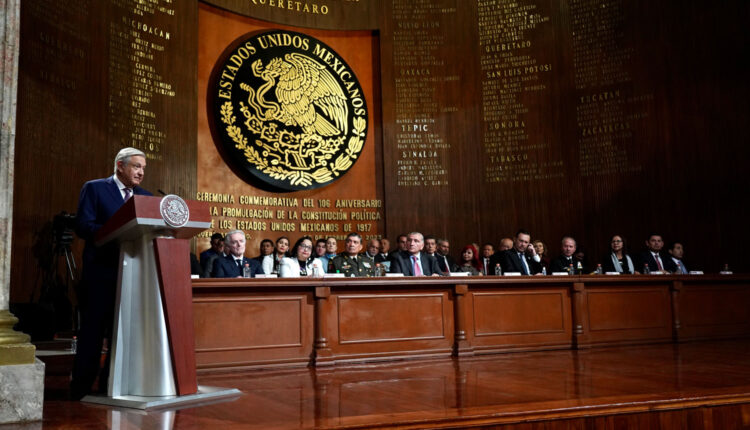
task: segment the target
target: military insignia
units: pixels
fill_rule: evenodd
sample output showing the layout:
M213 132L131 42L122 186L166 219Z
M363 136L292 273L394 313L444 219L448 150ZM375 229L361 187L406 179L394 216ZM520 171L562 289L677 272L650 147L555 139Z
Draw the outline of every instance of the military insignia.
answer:
M368 125L367 105L360 85L353 71L339 55L324 43L308 35L282 30L273 30L242 36L229 46L214 67L208 89L208 117L215 143L226 163L246 181L262 188L285 191L312 189L328 185L346 173L358 159L365 142Z

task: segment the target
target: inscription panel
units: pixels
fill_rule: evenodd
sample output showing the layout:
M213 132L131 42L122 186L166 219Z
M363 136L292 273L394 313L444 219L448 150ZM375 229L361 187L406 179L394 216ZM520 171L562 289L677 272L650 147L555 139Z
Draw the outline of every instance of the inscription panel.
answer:
M11 302L35 301L42 276L23 276L50 266L49 259L56 258L53 249L52 218L63 211L75 214L81 186L89 180L112 175L114 157L123 146L136 146L148 155L148 171L142 185L154 193L159 189L190 198L195 191L195 128L187 125L185 120L196 116L195 66L197 61L195 28L197 3L166 0L58 1L40 0L22 3L21 12L17 123L15 148L16 178L14 186L13 260ZM83 244L74 238L72 249L78 263ZM75 303L73 290L63 292Z

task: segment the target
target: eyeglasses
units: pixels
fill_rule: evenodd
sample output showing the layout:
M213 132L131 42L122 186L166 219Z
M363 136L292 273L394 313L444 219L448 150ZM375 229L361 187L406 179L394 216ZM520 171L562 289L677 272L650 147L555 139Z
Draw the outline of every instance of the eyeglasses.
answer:
M621 243L624 241L620 240L614 240L610 243Z
M302 244L297 247L300 249L311 250L312 248L312 246L310 245Z

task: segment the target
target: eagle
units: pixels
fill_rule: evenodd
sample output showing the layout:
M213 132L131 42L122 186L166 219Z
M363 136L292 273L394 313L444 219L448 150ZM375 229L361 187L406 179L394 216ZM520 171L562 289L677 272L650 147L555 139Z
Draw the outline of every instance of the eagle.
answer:
M271 107L262 101L263 93L275 83L275 95L280 107L275 114L275 119L287 125L298 125L308 135L316 134L327 137L331 136L344 135L348 132L347 120L348 114L347 99L342 88L331 73L321 64L302 54L296 53L287 53L282 60L280 57L272 58L264 69L259 59L253 65L253 72L266 81L263 91L259 91L258 96L262 105Z

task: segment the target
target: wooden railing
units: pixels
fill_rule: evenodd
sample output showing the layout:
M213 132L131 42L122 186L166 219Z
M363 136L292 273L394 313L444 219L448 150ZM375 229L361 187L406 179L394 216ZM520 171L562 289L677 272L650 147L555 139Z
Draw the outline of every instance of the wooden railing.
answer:
M193 281L197 364L201 371L308 365L318 366L366 361L455 356L461 357L502 352L596 347L595 346L687 341L711 338L741 337L750 335L750 275L719 275L637 276L596 276L395 278L273 279L202 279Z

